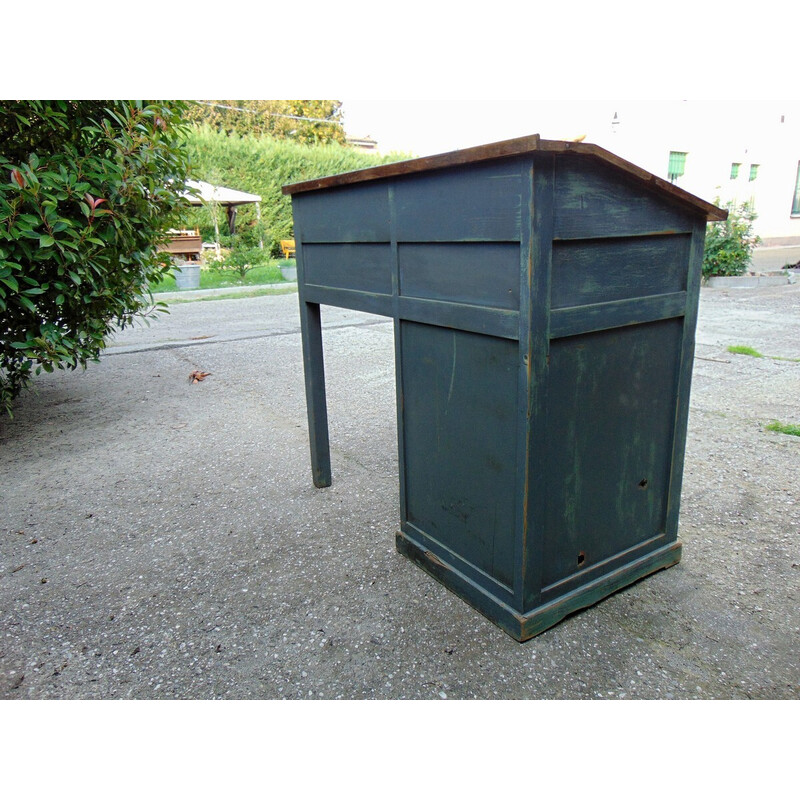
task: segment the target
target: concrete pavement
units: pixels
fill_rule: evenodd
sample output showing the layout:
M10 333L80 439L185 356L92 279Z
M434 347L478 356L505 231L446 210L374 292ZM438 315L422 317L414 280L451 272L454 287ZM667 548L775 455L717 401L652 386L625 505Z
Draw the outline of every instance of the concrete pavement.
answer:
M324 308L325 342L334 485L319 491L311 484L296 294L173 305L169 317L120 333L100 361L84 372L43 375L17 405L15 420L0 420L0 698L589 699L800 698L800 439L764 430L771 419L797 423L800 363L730 355L727 344L748 344L771 356L800 358L800 285L733 293L703 289L681 519L684 560L567 619L524 645L519 644L394 551L399 516L392 322L357 312ZM199 384L188 381L193 369L211 373Z

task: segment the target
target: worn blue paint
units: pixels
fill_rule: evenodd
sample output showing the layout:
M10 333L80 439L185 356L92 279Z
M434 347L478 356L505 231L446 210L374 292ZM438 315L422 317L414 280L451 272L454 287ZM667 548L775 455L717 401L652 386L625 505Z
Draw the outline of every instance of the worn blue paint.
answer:
M316 485L330 481L322 360L317 311L320 304L339 305L392 316L395 324L401 524L396 547L520 641L532 637L571 613L652 572L679 561L678 512L705 219L717 210L596 149L533 140L484 150L402 165L298 187L293 196L312 460Z

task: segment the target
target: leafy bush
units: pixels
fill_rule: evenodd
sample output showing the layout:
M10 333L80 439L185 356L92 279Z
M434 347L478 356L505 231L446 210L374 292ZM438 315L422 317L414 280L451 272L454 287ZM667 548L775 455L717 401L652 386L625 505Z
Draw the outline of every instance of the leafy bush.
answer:
M758 216L747 202L736 207L729 201L724 207L728 210L728 217L725 221L709 223L707 227L703 265L703 277L724 276L735 276L743 274L750 265L753 250L760 241L759 237L753 234L753 222ZM719 205L719 198L714 202Z
M188 166L183 139L185 103L169 101L5 101L0 104L0 408L11 414L11 404L35 373L84 366L96 359L113 329L131 324L136 315L152 316L157 308L147 288L149 280L155 282L170 268L155 250L166 229L179 225Z
M229 252L221 254L218 261L214 256L210 261L211 268L217 272L223 274L230 273L236 276L239 280L243 280L249 271L257 267L266 265L270 262L269 251L265 248L244 246L240 244L235 244Z

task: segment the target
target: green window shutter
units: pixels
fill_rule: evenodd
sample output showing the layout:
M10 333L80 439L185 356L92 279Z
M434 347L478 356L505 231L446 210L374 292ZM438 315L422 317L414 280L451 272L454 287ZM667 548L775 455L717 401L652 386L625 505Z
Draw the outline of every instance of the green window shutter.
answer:
M685 165L687 153L683 152L671 151L669 156L668 175L669 180L673 181L684 174L685 170Z
M749 181L753 181L756 179L759 165L757 164L752 164L750 167Z
M731 170L730 179L734 179L738 178L739 170L741 163L731 163Z
M792 215L800 215L800 162L798 162L798 169L796 179L794 195L791 211Z

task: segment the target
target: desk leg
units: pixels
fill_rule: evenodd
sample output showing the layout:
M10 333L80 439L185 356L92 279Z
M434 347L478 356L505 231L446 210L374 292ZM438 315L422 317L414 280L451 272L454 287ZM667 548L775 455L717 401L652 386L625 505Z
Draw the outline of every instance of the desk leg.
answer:
M302 341L311 459L314 485L319 488L331 486L331 470L322 340L320 309L319 304L300 301L300 310Z

